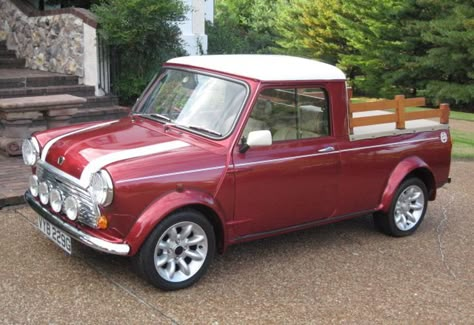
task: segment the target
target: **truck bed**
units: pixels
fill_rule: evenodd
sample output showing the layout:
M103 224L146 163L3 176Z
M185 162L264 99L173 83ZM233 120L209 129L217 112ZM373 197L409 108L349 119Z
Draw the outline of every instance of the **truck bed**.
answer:
M447 129L449 128L448 124L441 124L438 119L418 119L416 120L406 121L405 129L396 129L396 122L388 123L384 123L365 126L354 127L350 139L353 140L358 140L370 138L375 138L379 137L409 133ZM383 110L372 110L374 111L358 112L353 112L353 118L385 115L394 114Z

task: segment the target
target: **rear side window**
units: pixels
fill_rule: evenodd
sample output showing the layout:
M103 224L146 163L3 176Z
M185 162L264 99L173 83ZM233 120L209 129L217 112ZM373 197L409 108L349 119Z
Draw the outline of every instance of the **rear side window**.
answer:
M328 100L326 92L321 88L293 88L289 89L275 88L270 88L262 91L259 96L256 103L253 108L251 114L244 131L244 136L247 136L249 132L259 130L271 130L273 142L280 141L313 138L325 136L330 134L329 125Z

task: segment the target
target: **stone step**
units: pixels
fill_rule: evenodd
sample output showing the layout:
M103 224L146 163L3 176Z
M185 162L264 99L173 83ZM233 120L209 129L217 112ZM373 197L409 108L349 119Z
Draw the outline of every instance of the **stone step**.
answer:
M118 105L118 98L117 96L109 95L105 95L107 96L102 96L98 97L96 96L86 97L87 101L83 106L85 108L103 107L114 106Z
M7 49L6 45L6 41L4 40L2 41L0 41L0 50L5 50Z
M25 61L24 59L12 58L0 58L0 68L8 69L11 68L24 68L25 66Z
M59 95L39 96L34 96L10 98L6 98L0 99L0 112L4 113L7 112L22 112L39 111L57 109L62 109L65 107L72 107L77 108L86 102L86 98L64 94Z
M51 95L62 94L68 94L83 97L89 97L94 96L95 90L94 86L76 85L68 85L64 86L35 87L14 88L10 88L0 89L0 98L9 98L16 97L35 96Z
M0 81L0 89L17 88L21 88L25 87L25 83L26 83L24 78L1 78Z
M15 51L11 50L4 49L0 49L0 58L16 58L16 56Z
M71 123L80 123L92 121L97 121L118 119L123 117L129 114L131 108L117 105L101 107L83 107L79 108L76 114L72 117Z
M86 98L64 94L59 95L39 96L9 98L0 99L0 113L1 117L2 133L0 137L0 152L9 156L21 155L21 146L22 140L38 129L59 127L68 125L73 115L77 113L82 104L86 102ZM43 122L39 126L37 122Z
M0 89L14 88L37 87L59 86L63 86L78 85L78 76L31 76L29 77L18 77L4 78L0 78Z

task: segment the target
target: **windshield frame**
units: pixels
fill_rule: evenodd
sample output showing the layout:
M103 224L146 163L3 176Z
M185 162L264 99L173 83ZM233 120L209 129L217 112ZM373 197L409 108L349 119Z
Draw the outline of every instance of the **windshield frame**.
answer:
M239 121L244 111L250 95L250 86L246 81L228 76L223 74L205 71L199 69L170 66L163 66L159 73L152 80L132 108L131 113L132 116L140 116L167 126L172 126L209 139L220 141L227 139L235 132L235 128ZM244 86L245 94L235 119L228 132L220 136L188 127L182 124L178 124L173 122L161 121L155 118L149 117L140 112L150 95L156 88L164 76L167 70L174 70L188 72L210 77L215 78L234 83Z

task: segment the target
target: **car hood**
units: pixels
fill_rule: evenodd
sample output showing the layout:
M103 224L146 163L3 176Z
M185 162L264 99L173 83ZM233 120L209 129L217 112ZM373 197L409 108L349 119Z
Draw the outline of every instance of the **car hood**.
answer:
M161 126L150 127L150 123L145 121L134 121L131 117L116 121L96 124L64 134L51 140L45 145L42 159L57 168L80 180L81 184L85 187L89 184L90 176L101 169L111 165L124 164L130 168L125 168L126 177L130 177L130 173L146 174L160 162L156 160L157 155L166 159L160 159L167 163L193 159L204 154L214 156L209 151L193 145L188 141L184 141L178 137L173 137L164 132ZM202 157L202 162L210 159Z

